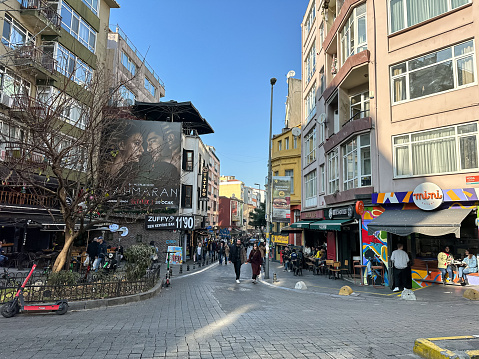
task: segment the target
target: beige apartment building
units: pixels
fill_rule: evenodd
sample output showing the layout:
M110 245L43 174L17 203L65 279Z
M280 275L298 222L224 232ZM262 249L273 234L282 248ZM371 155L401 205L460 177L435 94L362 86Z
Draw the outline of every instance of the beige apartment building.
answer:
M436 256L447 245L457 257L462 257L467 247L477 253L478 242L477 228L474 223L479 196L478 121L478 90L475 39L479 33L479 27L474 20L478 15L479 4L470 0L388 0L379 2L371 0L310 0L302 25L303 95L302 170L303 180L301 224L307 245L327 244L328 258L345 262L360 274L364 282L393 285L388 256L400 241L414 260L412 287L424 286L427 282L445 279L437 268ZM383 269L372 277L359 266L371 263Z

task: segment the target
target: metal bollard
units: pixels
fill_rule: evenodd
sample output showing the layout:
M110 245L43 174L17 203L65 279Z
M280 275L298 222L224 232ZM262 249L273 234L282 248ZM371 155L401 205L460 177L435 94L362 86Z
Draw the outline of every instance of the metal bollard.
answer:
M183 267L184 266L180 265L179 272L179 274L182 274L183 272Z
M277 282L277 277L275 272L273 275L273 282Z
M193 266L193 271L195 268L195 263Z
M186 271L190 271L190 268L188 264L186 270Z

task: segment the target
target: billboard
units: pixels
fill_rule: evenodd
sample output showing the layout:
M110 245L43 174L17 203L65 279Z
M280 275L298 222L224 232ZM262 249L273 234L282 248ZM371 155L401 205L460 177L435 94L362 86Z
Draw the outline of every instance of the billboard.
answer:
M111 198L110 203L122 210L146 211L162 209L179 208L180 188L181 130L181 123L118 119L114 125L109 125L103 135L102 170L106 173L104 177L112 191L108 194Z
M168 246L167 252L168 252L170 260L170 264L181 264L183 263L182 252L182 247L170 246ZM165 263L167 263L167 259L166 258Z
M290 205L291 183L291 177L287 176L273 176L273 184L272 188L273 192L272 197L273 201L272 210L272 218L273 222L290 222Z

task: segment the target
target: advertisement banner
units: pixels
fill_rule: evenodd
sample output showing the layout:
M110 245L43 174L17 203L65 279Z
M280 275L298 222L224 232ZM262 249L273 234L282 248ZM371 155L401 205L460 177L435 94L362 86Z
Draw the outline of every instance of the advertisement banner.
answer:
M170 264L182 264L183 262L182 251L182 247L170 246L168 246L167 252L168 252L170 260ZM166 264L167 262L167 258L165 262Z
M108 126L103 135L102 167L108 187L115 189L107 194L111 199L110 203L121 211L142 211L168 209L179 208L180 192L181 123L118 119L115 124Z
M291 183L291 177L287 176L273 176L273 184L272 188L273 192L272 196L273 200L272 213L272 218L273 222L290 222L290 205Z

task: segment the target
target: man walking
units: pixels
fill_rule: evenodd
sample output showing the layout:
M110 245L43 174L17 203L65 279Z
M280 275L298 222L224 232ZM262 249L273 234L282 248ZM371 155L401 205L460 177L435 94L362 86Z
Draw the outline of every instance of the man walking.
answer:
M246 262L246 252L244 248L241 243L241 239L237 239L236 244L232 246L231 245L229 256L229 261L234 264L235 271L236 275L236 283L240 284L240 275L241 265Z
M225 249L224 242L220 242L218 249L218 254L219 264L222 265L224 254L225 256ZM226 257L225 259L225 263L227 261Z
M399 249L393 251L391 257L391 261L393 265L394 271L394 279L395 287L392 292L402 291L406 286L406 282L407 268L409 260L409 256L403 249L403 244L398 242L397 248Z

